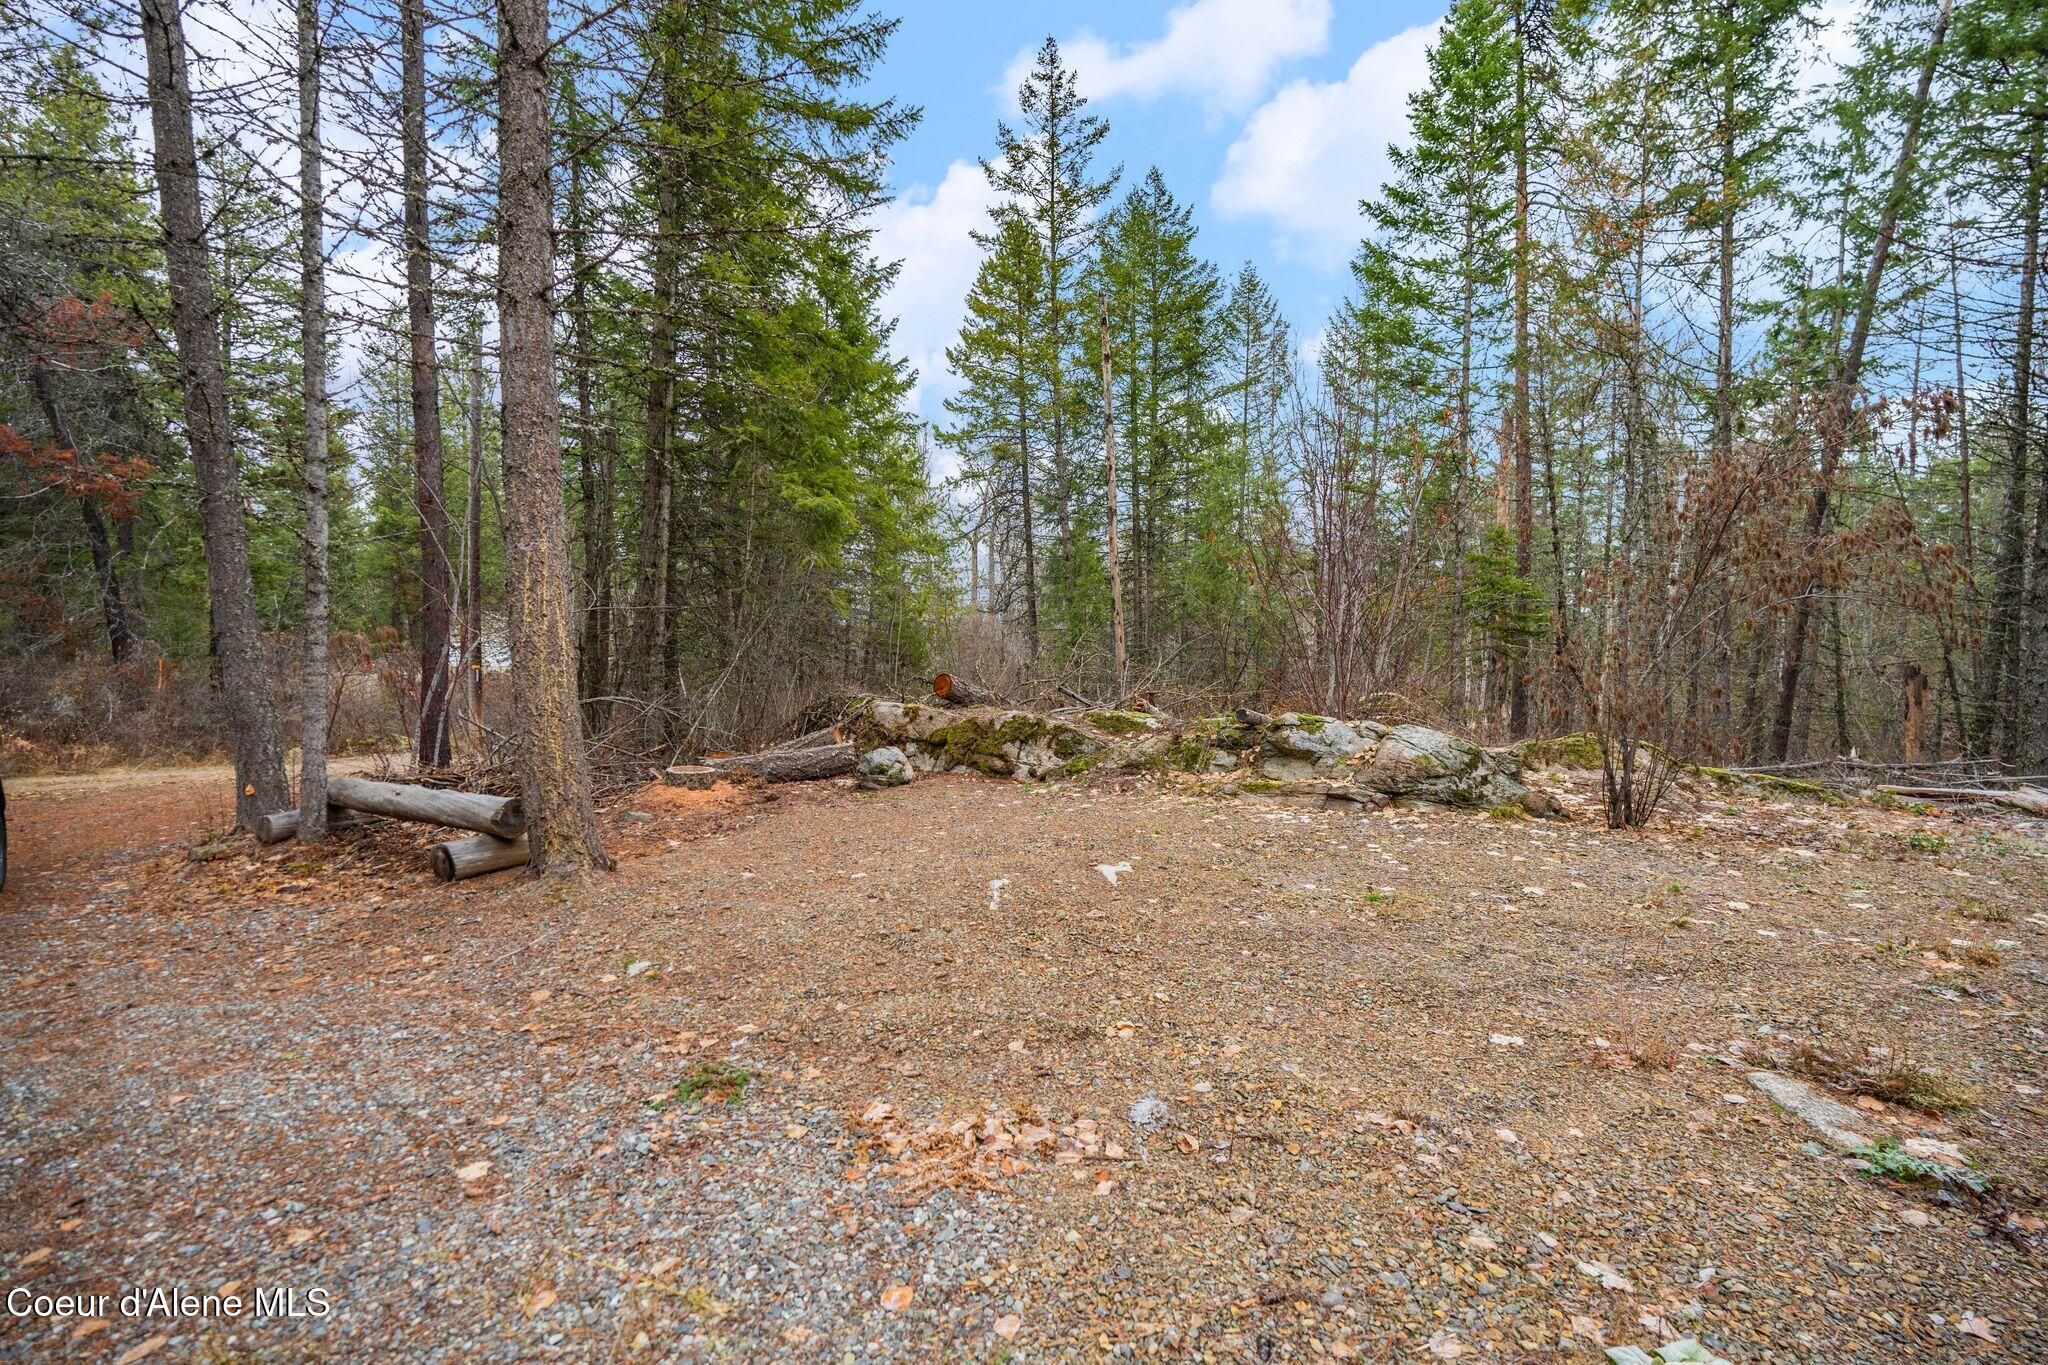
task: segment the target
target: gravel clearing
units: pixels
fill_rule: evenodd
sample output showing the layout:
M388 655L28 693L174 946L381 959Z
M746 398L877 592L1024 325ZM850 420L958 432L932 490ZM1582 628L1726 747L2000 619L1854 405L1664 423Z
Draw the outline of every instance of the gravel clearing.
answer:
M1654 836L1601 829L1583 784L1548 775L1570 822L1403 809L1366 815L1142 785L1035 787L947 775L870 793L832 785L746 794L643 790L611 814L621 872L567 889L504 874L446 888L430 882L412 835L376 828L322 855L202 843L226 804L212 787L68 788L13 797L16 885L0 897L1 1272L32 1294L298 1292L260 1312L0 1318L0 1358L357 1360L1091 1358L1101 1356L1582 1359L1690 1335L1729 1360L2048 1358L2040 1192L2048 1186L2048 846L2037 821L1771 801L1689 789ZM1944 1117L1841 1094L1870 1136L1952 1141L2000 1179L1995 1201L1869 1177L1747 1082L1762 1048L1872 1042L1967 1087L1976 1104Z

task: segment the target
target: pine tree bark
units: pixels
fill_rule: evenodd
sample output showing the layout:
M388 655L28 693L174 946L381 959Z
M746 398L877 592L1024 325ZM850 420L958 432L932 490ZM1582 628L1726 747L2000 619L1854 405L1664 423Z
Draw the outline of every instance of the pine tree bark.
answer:
M241 491L228 411L226 370L193 136L192 96L178 0L139 0L153 138L153 168L158 187L173 330L178 355L184 416L199 492L213 640L234 755L237 827L249 828L258 816L290 804L278 736L278 720L254 596Z
M304 499L306 516L305 547L305 603L302 635L300 805L295 833L299 843L318 843L326 838L328 822L326 749L327 745L329 573L328 566L326 328L321 144L319 126L320 57L318 0L297 0L297 69L299 87L300 255Z
M1791 749L1798 690L1804 668L1814 600L1821 588L1818 560L1829 517L1834 483L1851 434L1864 357L1879 292L1910 181L1932 81L1950 22L1953 0L1945 0L1933 26L1893 172L1876 229L1870 259L1857 303L1857 314L1845 351L1837 360L1821 420L1821 462L1806 521L1804 548L1807 570L1794 606L1773 727L1771 753L1774 761L1785 762Z
M501 348L502 440L514 722L520 745L519 765L535 873L562 875L611 866L597 832L578 703L570 621L569 531L562 487L562 457L554 327L548 0L499 0L498 139L498 284Z
M2015 471L2030 463L2030 440L2035 417L2032 401L2043 187L2047 174L2041 125L2037 120L2026 161L2028 176L2023 219L2023 250L2015 344L2010 460ZM2014 688L2017 709L2025 706L2026 743L2012 748L2024 751L2031 772L2048 754L2048 682L2041 670L2048 665L2048 496L2036 496L2035 531L2028 615L2033 647L2032 667L2023 671L2026 686ZM2048 474L2044 474L2043 486L2048 488Z
M401 0L403 212L407 283L410 385L416 507L420 525L421 620L417 758L423 766L444 767L450 762L450 709L453 687L450 647L452 597L428 201L429 166L426 121L424 0Z
M462 675L464 680L465 712L473 724L482 720L483 676L482 613L482 491L485 468L483 341L480 326L471 339L468 390L468 473L465 514L465 557L462 644Z

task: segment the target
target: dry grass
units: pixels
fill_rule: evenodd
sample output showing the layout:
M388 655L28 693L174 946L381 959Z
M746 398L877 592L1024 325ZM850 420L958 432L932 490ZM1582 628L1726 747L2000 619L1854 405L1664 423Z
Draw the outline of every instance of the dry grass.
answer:
M1869 1097L1931 1114L1953 1114L1974 1108L1980 1100L1974 1087L1915 1057L1907 1045L1865 1043L1833 1048L1804 1040L1794 1045L1781 1061L1782 1069L1809 1077L1844 1093Z
M1995 946L1987 944L1971 944L1960 949L1957 954L1958 959L1970 966L1987 969L1995 969L2001 966L2003 960L2000 951Z
M1684 1056L1683 1039L1667 1025L1640 1009L1629 1007L1611 1012L1601 1019L1595 1035L1606 1040L1609 1045L1598 1053L1600 1064L1610 1067L1668 1072L1675 1070Z

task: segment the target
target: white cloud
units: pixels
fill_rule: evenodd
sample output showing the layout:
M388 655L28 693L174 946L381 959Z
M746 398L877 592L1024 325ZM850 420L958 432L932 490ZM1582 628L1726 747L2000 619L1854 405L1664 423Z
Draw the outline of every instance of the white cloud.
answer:
M1438 25L1434 23L1405 30L1366 49L1340 81L1297 80L1283 87L1251 114L1226 154L1224 167L1210 194L1215 209L1227 218L1265 217L1274 225L1276 251L1329 268L1343 263L1363 233L1357 206L1388 178L1387 145L1408 142L1407 95L1427 82L1426 55Z
M1331 0L1190 0L1167 13L1165 32L1157 39L1129 45L1109 42L1085 28L1062 44L1062 55L1077 72L1080 91L1093 100L1123 96L1148 101L1169 93L1193 96L1215 113L1243 110L1266 90L1275 72L1287 62L1322 52L1331 16ZM1019 53L1005 73L1002 97L1010 102L1035 58L1035 49Z
M899 322L893 339L896 351L919 370L919 382L907 401L933 416L952 382L943 353L955 340L981 253L970 234L987 223L994 195L979 164L965 159L953 161L937 188L914 187L876 211L874 247L880 260L902 262L904 266L881 303L882 311Z

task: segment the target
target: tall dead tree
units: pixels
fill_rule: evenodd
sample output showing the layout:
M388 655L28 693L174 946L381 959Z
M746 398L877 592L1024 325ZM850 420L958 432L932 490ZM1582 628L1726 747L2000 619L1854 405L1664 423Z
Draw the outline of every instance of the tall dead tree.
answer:
M1878 297L1902 209L1906 201L1931 85L1950 23L1953 0L1945 0L1932 28L1892 176L1882 205L1847 347L1834 361L1820 423L1821 451L1820 467L1809 506L1803 547L1806 565L1790 622L1787 652L1780 679L1770 752L1775 761L1784 762L1790 753L1798 689L1804 669L1813 604L1822 587L1819 559L1828 523L1834 484L1851 435L1864 358Z
M426 109L424 0L401 0L403 212L407 284L411 416L415 470L415 497L419 525L421 606L419 707L415 757L423 766L446 766L450 760L450 707L453 691L450 645L452 599L428 201L429 172Z
M259 816L289 804L279 741L277 716L254 597L241 490L230 426L225 361L193 133L192 94L178 0L139 0L153 138L152 161L158 188L172 326L179 364L183 412L199 493L214 653L234 751L237 826L250 827Z
M519 767L535 873L570 874L611 865L597 834L578 702L572 632L569 527L562 485L562 454L556 361L547 0L499 0L498 129L498 292L501 357L501 436L514 721L519 740Z
M325 281L319 93L320 64L318 0L297 0L297 53L299 92L300 232L304 500L306 515L305 550L305 605L302 635L300 806L296 835L299 843L320 843L327 833L327 785L328 625L329 605L327 475L327 395L325 381Z

